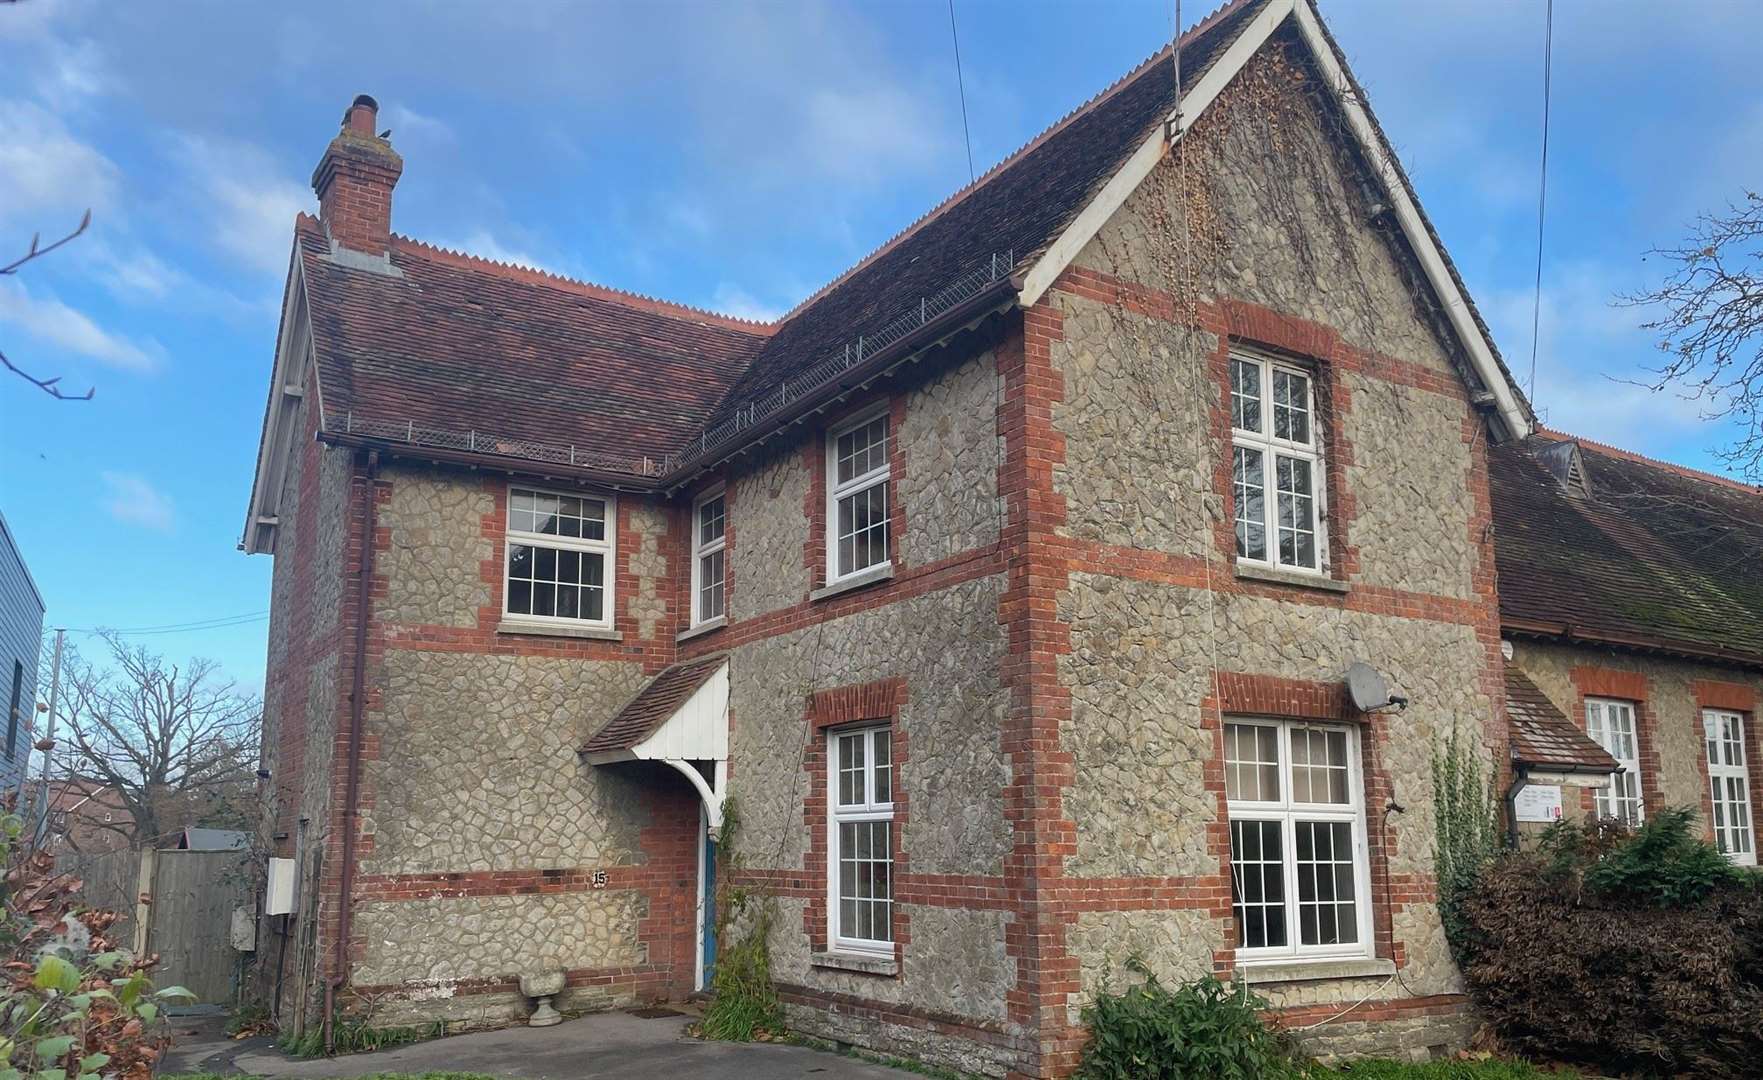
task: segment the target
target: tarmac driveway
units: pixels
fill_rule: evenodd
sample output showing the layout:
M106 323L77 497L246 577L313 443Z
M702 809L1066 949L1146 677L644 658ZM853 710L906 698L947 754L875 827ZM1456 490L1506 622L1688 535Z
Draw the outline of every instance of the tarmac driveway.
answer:
M386 1050L327 1059L294 1059L281 1054L267 1037L233 1042L224 1035L222 1017L174 1021L178 1035L161 1074L207 1072L300 1080L320 1080L392 1072L465 1071L532 1080L606 1080L662 1077L673 1080L904 1080L906 1072L807 1048L781 1045L708 1042L687 1037L683 1030L692 1018L680 1015L645 1018L622 1012L592 1014L547 1028L520 1027L452 1036Z

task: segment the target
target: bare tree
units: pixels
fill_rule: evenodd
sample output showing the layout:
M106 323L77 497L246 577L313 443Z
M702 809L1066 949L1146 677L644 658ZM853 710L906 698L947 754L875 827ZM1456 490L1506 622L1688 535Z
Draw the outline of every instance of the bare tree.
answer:
M57 249L83 234L90 225L91 213L87 210L76 228L70 233L46 245L40 244L40 234L33 234L27 252L10 263L0 267L0 276L14 275L25 265ZM69 394L60 389L60 375L41 378L30 374L17 366L0 350L0 365L58 400L79 401L92 400L96 388L88 388L84 394Z
M1666 361L1652 373L1651 389L1671 388L1703 403L1707 417L1734 419L1742 433L1732 445L1716 452L1727 465L1754 481L1763 480L1763 196L1748 190L1743 199L1720 212L1702 214L1681 246L1650 251L1671 266L1663 282L1652 291L1620 297L1622 303L1660 310L1659 316L1641 325L1657 333Z
M64 669L66 748L63 770L100 783L127 812L127 818L105 826L127 835L134 846L146 846L185 824L244 828L251 820L262 703L223 678L214 663L199 659L180 665L108 633L109 664L100 668L75 655Z

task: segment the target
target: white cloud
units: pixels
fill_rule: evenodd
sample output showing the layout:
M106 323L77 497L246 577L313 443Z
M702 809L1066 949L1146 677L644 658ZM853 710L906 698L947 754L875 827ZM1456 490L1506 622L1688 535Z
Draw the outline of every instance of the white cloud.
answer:
M191 199L201 200L189 208L207 217L206 233L218 248L244 265L279 277L287 271L295 214L313 208L315 199L306 185L287 178L260 148L240 141L185 135L177 141L190 184Z
M87 208L101 208L112 203L119 175L114 164L101 152L74 136L58 118L33 102L0 99L0 175L5 178L6 195L0 199L0 221L47 215L67 216L67 229L77 222L77 213Z
M728 282L722 282L716 288L708 308L736 317L761 322L773 322L788 309L784 306L764 303L739 286Z
M507 246L486 228L473 229L463 240L438 240L434 242L439 247L461 251L480 258L553 273L562 273L525 250Z
M105 471L100 474L105 488L104 509L118 521L161 532L170 532L175 528L176 515L171 499L153 486L149 480L140 474Z
M381 123L392 132L391 138L395 142L406 139L422 142L442 144L454 144L458 139L451 127L440 119L417 111L401 103L393 103L381 115Z
M86 315L51 297L34 297L20 282L0 282L0 323L12 324L45 343L115 368L148 373L157 368L162 350L157 343L140 344L105 330Z

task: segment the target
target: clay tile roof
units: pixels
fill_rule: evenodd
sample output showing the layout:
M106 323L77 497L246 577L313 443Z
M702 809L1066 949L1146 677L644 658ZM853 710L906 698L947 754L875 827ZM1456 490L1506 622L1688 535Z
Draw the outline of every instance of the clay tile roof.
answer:
M598 753L632 749L649 737L728 661L725 655L716 655L679 662L660 672L579 750L580 754Z
M1577 439L1585 488L1572 492L1555 479L1544 454L1570 437L1548 432L1495 448L1489 454L1501 615L1509 631L1531 632L1763 665L1763 503L1763 495L1745 485Z
M1573 724L1549 698L1517 667L1507 664L1505 670L1506 697L1510 724L1511 757L1521 764L1574 771L1619 771L1621 767L1611 755Z
M1048 247L1175 106L1172 54L1167 46L1101 94L1082 105L968 187L964 188L812 297L783 319L754 362L735 382L718 418L771 393L779 384L830 357L866 331L872 333L948 283L987 264L991 256L1012 253L1019 268ZM1266 0L1234 0L1182 35L1183 86L1192 87L1264 4Z
M355 267L329 258L329 241L317 220L301 215L297 228L327 430L343 431L346 418L462 432L478 432L635 458L660 457L680 446L702 425L734 377L747 366L770 331L762 326L457 254L395 236L389 258L396 275Z
M1010 252L1019 268L1047 247L1174 106L1173 68L1168 47L916 222L775 324L757 324L451 252L395 236L389 258L398 275L378 273L329 258L329 241L317 220L301 215L296 238L307 285L326 430L342 432L348 419L453 432L476 432L632 459L678 453L704 429L906 313L953 282ZM1198 80L1268 0L1234 0L1183 35L1183 83Z

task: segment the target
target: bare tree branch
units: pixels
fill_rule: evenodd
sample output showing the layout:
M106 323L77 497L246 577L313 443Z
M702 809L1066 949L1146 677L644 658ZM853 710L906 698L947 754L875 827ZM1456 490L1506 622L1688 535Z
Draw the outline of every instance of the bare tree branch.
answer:
M1720 212L1701 215L1681 246L1650 251L1673 266L1661 284L1652 291L1618 297L1621 304L1660 310L1660 314L1641 325L1659 335L1658 347L1667 358L1646 385L1657 391L1671 386L1688 397L1705 402L1707 418L1733 418L1743 431L1734 444L1717 452L1721 460L1752 480L1763 479L1763 195L1747 190L1743 199Z
M40 234L33 234L26 253L5 266L0 266L0 276L14 275L27 264L52 252L82 235L90 225L91 213L89 208L83 215L77 227L70 233L46 245L40 243ZM4 353L0 350L0 365L57 400L70 401L91 401L95 394L95 387L91 387L83 394L71 394L63 392L59 386L61 379L59 375L41 378L30 374L13 363Z
M262 704L220 677L216 666L203 660L179 666L114 634L105 634L109 654L107 666L97 667L74 654L65 663L68 705L66 714L70 773L87 778L109 791L131 820L123 823L137 845L188 824L242 827L251 824Z

